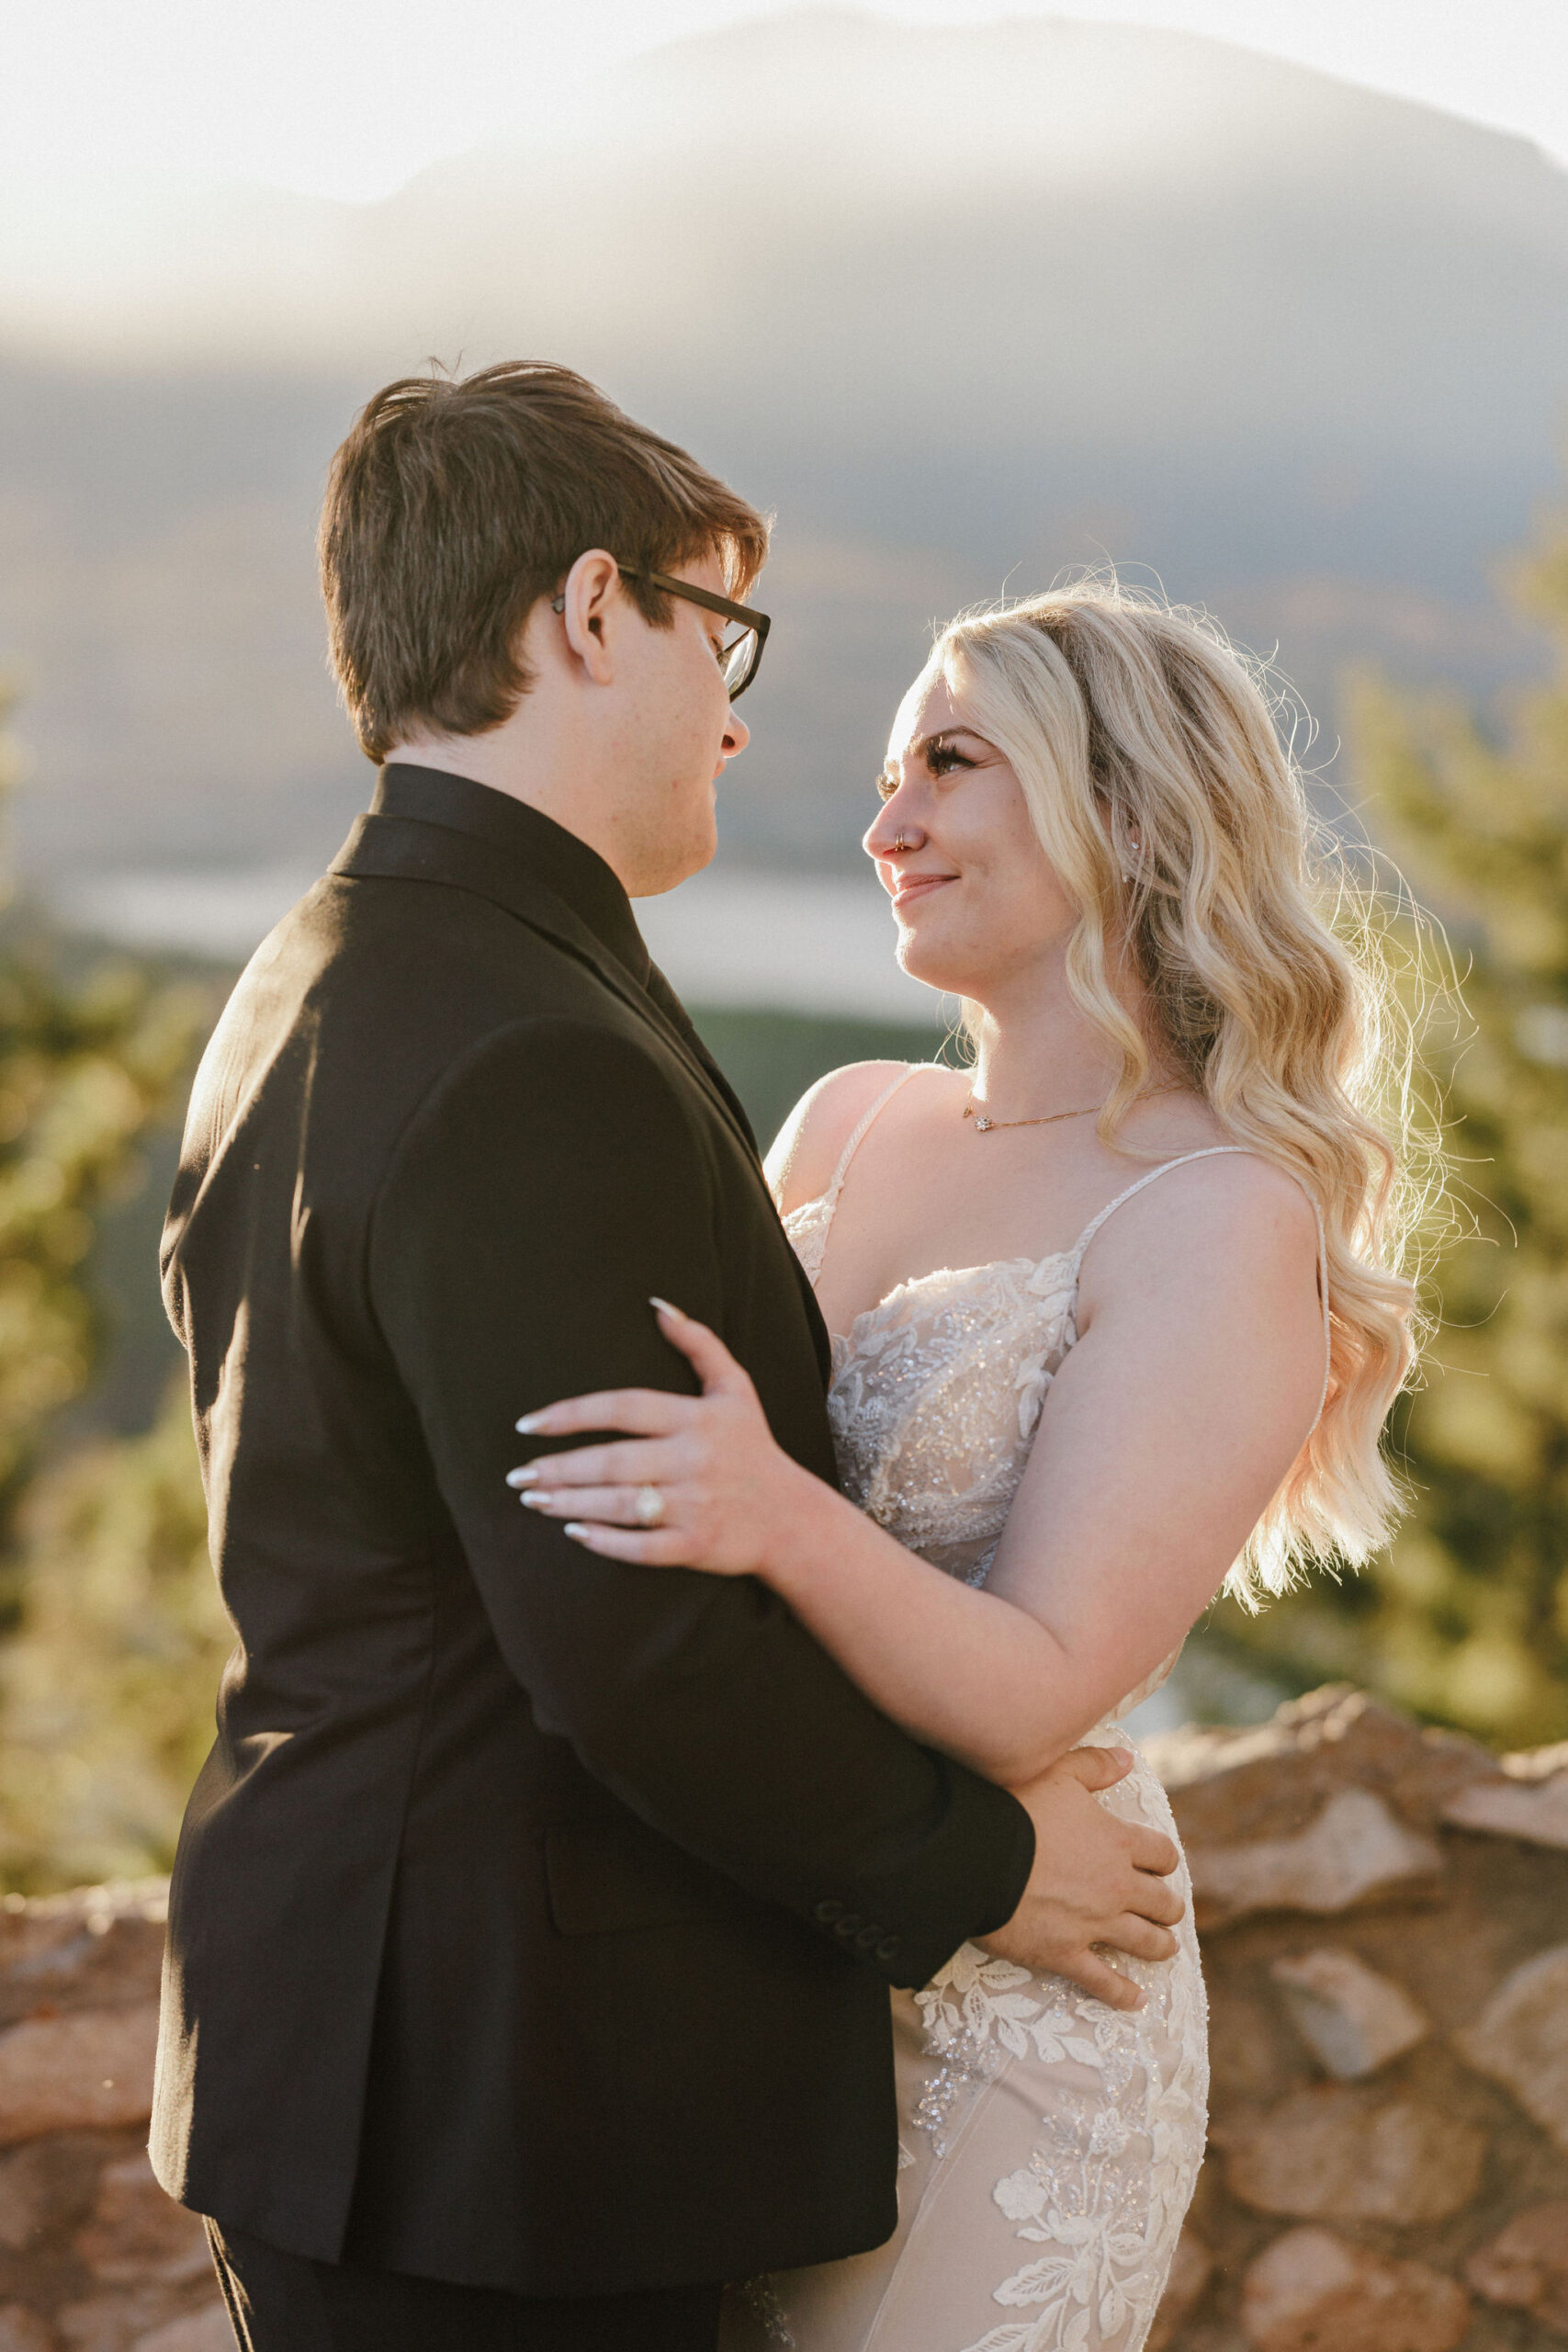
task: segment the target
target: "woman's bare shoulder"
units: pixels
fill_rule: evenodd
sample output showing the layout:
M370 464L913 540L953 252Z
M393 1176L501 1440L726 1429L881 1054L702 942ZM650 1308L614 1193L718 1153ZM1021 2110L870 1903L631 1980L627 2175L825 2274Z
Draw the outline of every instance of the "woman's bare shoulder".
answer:
M1194 1157L1166 1180L1173 1188L1168 1205L1186 1231L1221 1236L1250 1250L1279 1238L1286 1249L1310 1247L1315 1256L1319 1223L1312 1196L1295 1175L1258 1151L1211 1147L1209 1155Z
M785 1213L818 1197L829 1189L840 1155L860 1119L891 1083L912 1065L888 1059L849 1064L828 1073L803 1095L782 1126L768 1153L764 1168L779 1210Z
M1124 1278L1143 1289L1156 1264L1179 1283L1185 1276L1213 1294L1217 1286L1254 1295L1258 1283L1290 1279L1309 1269L1315 1279L1319 1250L1319 1221L1311 1195L1291 1172L1258 1152L1200 1148L1190 1158L1172 1165L1118 1208L1085 1261L1085 1303Z

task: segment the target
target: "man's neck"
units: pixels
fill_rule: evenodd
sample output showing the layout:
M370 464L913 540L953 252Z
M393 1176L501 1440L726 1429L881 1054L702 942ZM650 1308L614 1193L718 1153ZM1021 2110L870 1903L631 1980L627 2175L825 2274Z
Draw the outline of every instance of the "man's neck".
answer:
M617 872L613 829L602 821L598 797L581 769L547 748L515 741L510 724L481 735L425 737L396 744L386 754L386 764L402 763L446 773L489 787L528 806L587 844Z
M515 747L501 745L488 736L435 736L395 744L385 755L385 764L409 764L458 775L536 807L559 822L564 821L535 782L531 789L530 764L517 758Z

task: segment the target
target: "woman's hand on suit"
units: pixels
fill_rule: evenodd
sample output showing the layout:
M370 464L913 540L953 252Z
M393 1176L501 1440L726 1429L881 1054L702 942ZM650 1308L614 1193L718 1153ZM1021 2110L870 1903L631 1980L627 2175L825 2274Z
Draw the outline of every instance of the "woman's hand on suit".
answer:
M661 1300L651 1301L662 1334L690 1361L703 1385L698 1397L656 1389L618 1389L561 1400L518 1420L525 1435L558 1439L593 1430L625 1432L614 1440L537 1457L507 1474L525 1508L566 1522L563 1532L589 1550L632 1563L767 1577L773 1554L812 1502L831 1492L774 1442L751 1380L712 1329Z

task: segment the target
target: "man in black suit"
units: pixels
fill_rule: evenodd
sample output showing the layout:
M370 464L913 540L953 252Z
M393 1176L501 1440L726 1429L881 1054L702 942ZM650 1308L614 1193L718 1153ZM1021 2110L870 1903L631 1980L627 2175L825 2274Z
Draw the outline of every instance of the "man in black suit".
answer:
M770 1592L746 1580L634 1569L579 1551L508 1491L516 1416L557 1396L612 1385L692 1385L654 1326L649 1294L673 1297L717 1330L754 1378L780 1442L830 1479L821 1321L773 1211L745 1117L641 944L627 898L670 888L712 856L715 776L748 740L731 705L766 631L739 607L765 555L765 525L741 499L565 369L516 366L391 386L367 406L335 461L321 536L334 663L379 787L332 869L256 953L218 1026L197 1077L164 1246L165 1300L188 1353L218 1575L239 1635L175 1869L153 2150L168 2191L206 2215L237 2335L251 2352L696 2352L714 2344L720 2280L861 2251L892 2232L897 2153L886 1987L920 1984L966 1936L1039 1964L1071 1967L1096 1938L1156 1956L1169 1949L1171 1849L1092 1803L1117 1768L1097 1753L1067 1759L1021 1802L915 1743L878 1715Z

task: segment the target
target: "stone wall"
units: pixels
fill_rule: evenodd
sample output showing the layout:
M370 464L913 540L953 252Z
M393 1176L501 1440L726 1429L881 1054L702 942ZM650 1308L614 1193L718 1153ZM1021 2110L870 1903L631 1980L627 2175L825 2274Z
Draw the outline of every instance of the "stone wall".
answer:
M1150 1744L1189 1849L1211 2002L1213 2062L1210 2151L1151 2352L1539 2352L1568 2341L1568 1747L1499 1761L1469 1741L1421 1729L1353 1691L1315 1692L1253 1732L1188 1730Z
M9 1896L0 1916L0 2352L233 2352L233 2338L218 2296L202 2226L158 2189L146 2157L165 1900L163 1883L96 1888L30 1904Z
M1214 2069L1211 2151L1151 2352L1560 2352L1568 2338L1568 1749L1498 1761L1468 1741L1422 1731L1354 1692L1314 1693L1258 1731L1184 1731L1153 1746L1190 1849L1212 2001ZM198 2224L161 2196L144 2157L162 1931L162 1885L96 1888L0 1912L0 2352L232 2352Z

